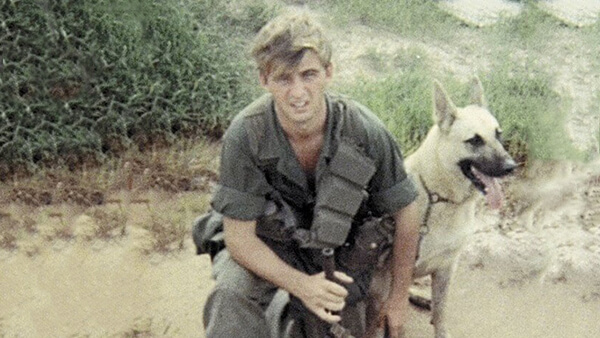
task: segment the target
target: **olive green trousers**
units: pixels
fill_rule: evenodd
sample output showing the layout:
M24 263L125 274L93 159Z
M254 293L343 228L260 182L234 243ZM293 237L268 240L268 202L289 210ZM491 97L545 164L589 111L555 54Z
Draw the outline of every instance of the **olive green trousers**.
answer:
M215 256L213 262L213 277L216 281L216 286L205 304L203 317L205 330L207 338L230 338L234 337L271 338L322 338L327 337L330 326L301 306L294 306L285 292L236 263L231 257L228 251L224 249ZM342 325L351 331L354 336L359 337L364 333L364 306L362 301L352 305L348 305L342 312Z

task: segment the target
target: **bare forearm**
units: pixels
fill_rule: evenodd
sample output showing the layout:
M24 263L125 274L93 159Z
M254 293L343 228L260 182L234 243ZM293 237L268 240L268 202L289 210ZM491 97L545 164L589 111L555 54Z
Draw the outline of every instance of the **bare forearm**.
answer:
M393 277L390 297L395 298L403 299L408 297L408 290L412 282L413 273L418 246L419 230L415 203L412 203L394 214L396 226L393 251L392 277Z

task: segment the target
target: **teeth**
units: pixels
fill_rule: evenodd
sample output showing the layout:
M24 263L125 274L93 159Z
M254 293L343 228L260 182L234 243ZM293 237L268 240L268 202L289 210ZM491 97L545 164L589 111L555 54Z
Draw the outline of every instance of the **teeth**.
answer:
M301 102L303 103L292 103L291 105L296 108L300 108L305 106L306 104L306 102Z

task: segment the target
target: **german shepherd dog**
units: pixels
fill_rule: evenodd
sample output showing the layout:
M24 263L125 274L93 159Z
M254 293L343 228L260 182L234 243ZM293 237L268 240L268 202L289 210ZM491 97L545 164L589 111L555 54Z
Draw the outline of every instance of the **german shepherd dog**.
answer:
M431 275L432 281L431 295L432 318L436 338L450 337L445 322L446 301L450 282L457 265L457 258L469 235L474 232L475 210L478 201L483 195L491 208L498 208L502 205L503 195L497 179L513 172L517 165L503 146L501 138L502 132L498 122L487 108L480 80L476 76L472 83L471 104L463 108L456 108L439 81L434 81L434 124L420 147L406 159L406 167L418 187L419 195L416 201L422 222L419 251L414 273L415 278ZM378 328L377 318L379 310L388 295L391 279L389 258L387 263L375 273L367 309L368 337L381 337L384 329Z

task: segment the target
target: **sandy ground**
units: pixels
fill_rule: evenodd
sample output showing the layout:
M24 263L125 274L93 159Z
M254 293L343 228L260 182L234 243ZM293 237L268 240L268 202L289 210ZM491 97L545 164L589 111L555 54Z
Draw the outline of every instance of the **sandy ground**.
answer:
M600 183L600 164L590 166L558 164L551 170L545 166L535 170L544 171L544 178L522 174L522 178L504 182L508 203L502 212L490 212L483 207L478 214L481 224L462 255L460 266L450 293L449 308L449 326L456 337L596 337L600 329ZM202 306L213 285L210 275L210 261L207 256L196 256L190 238L185 239L184 249L167 255L143 253L147 243L147 232L138 225L147 221L148 205L131 205L126 235L108 241L86 239L84 234L89 232L89 218L79 215L70 219L75 237L69 240L45 241L43 233L57 224L41 225L38 234L20 240L18 250L0 252L0 337L203 337ZM408 337L432 337L428 311L413 309L407 330ZM27 210L17 206L9 206L12 216L24 212L44 214L47 210ZM183 200L190 204L190 195L182 194L171 198L169 202L174 205ZM150 208L164 199L161 195L151 197Z
M210 261L205 257L197 257L189 250L171 257L163 257L153 260L133 250L129 239L116 243L102 243L92 247L86 243L61 243L34 258L23 255L13 255L3 258L0 264L0 288L3 292L0 304L0 336L5 337L190 337L202 336L201 314L202 304L212 285L210 278Z
M37 233L19 240L15 251L0 250L0 337L204 337L201 321L203 304L213 285L208 257L195 255L191 239L185 238L183 249L166 254L146 254L148 231L139 226L148 220L148 213L164 210L183 202L205 205L207 197L184 194L166 196L150 195L148 204L129 205L125 235L108 240L88 239L91 221L76 210L61 220L48 216L53 209L3 205L2 211L17 219L28 216L40 222ZM537 163L514 179L504 182L508 204L498 213L481 208L478 214L480 225L461 257L460 265L450 293L449 308L449 327L455 337L597 337L600 332L600 161L586 165L567 163ZM389 54L412 45L423 48L439 69L466 80L477 70L486 70L489 59L485 49L467 48L473 53L463 54L464 45L431 44L426 41L410 41L388 33L376 32L364 27L356 26L337 33L338 72L348 81L357 75L379 76L378 72L361 63L361 56L374 48L379 52ZM600 77L589 61L590 54L582 47L576 56L568 55L557 61L547 56L540 57L540 62L552 64L558 78L557 90L573 101L568 131L582 149L597 147L598 112L594 110L593 99L600 86ZM407 337L432 337L428 313L413 308L407 329ZM47 234L64 225L73 229L73 238L47 240ZM188 225L195 214L184 217ZM515 51L516 63L521 52ZM564 42L578 47L576 42Z

